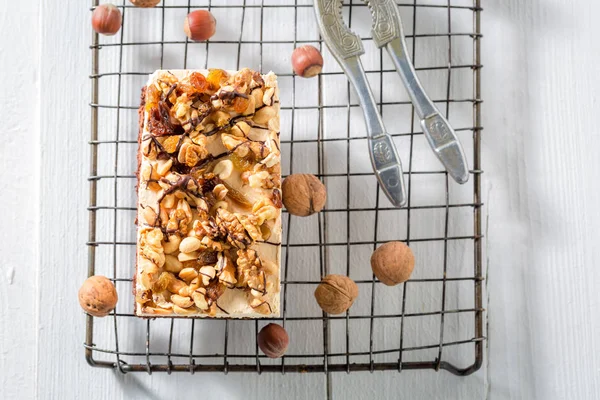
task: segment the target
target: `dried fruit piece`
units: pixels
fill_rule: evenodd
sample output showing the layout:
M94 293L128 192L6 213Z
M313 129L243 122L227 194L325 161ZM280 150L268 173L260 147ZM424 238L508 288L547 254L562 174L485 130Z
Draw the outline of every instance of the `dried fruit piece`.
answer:
M230 157L230 159L236 169L243 172L252 169L256 162L253 157L252 153L244 157L241 157L234 153Z
M210 305L217 301L224 292L227 287L217 279L212 279L206 288L206 297L208 300L208 304Z
M162 272L152 287L152 289L156 292L161 292L167 289L172 279L174 279L174 275L168 272Z
M155 85L152 85L147 87L145 94L145 100L146 102L145 107L145 111L147 112L151 110L152 108L156 107L157 104L160 99L162 93L161 92Z
M217 252L208 250L200 253L197 260L200 265L200 266L207 265L214 265L217 261Z
M170 136L166 137L162 144L163 147L166 152L170 154L174 153L177 149L178 144L181 139L181 135L172 135L174 136Z
M226 81L227 80L229 76L227 72L221 69L210 69L207 78L207 80L210 84L212 89L215 90L219 89Z
M148 111L148 119L147 128L150 133L155 136L160 136L173 135L179 133L183 133L180 125L175 125L171 119L169 106L163 101L158 101L158 103Z
M189 77L189 81L191 86L197 91L200 92L204 92L209 88L209 84L203 74L197 72L193 72Z
M235 112L239 113L243 113L248 107L250 100L246 98L242 97L236 97L233 102L233 107Z

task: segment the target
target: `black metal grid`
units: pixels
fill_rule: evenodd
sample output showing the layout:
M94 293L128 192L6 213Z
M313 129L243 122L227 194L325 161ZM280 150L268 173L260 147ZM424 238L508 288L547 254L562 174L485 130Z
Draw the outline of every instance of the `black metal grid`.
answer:
M398 79L393 68L384 66L385 55L379 49L379 67L366 67L369 78L378 77L380 110L384 117L390 106L410 108L410 130L399 132L392 128L392 136L408 145L408 157L403 157L409 197L407 206L401 209L391 208L375 183L375 204L355 204L351 199L366 189L353 181L376 182L372 172L353 170L351 145L365 140L365 136L351 134L353 114L359 105L353 100L349 84L345 84L346 104L330 104L324 96L330 78L343 75L337 66L326 70L317 78L318 97L313 105L296 105L298 78L290 70L273 71L281 78L290 77L288 88L282 85L282 91L291 90L291 102L282 106L282 119L290 118L289 137L282 131L283 156L289 159L288 172L315 172L329 187L339 180L345 181L345 206L328 205L313 221L313 229L302 226L306 221L285 215L282 267L282 318L243 321L181 319L141 320L124 303L134 303L130 293L134 264L135 240L122 240L118 234L123 229L134 232L133 219L135 213L134 168L123 172L122 163L135 160L138 104L124 102L126 86L137 94L147 75L164 64L171 56L164 51L172 46L183 46L183 57L178 68L220 67L208 62L210 52L216 44L235 45L229 50L237 68L244 66L262 69L264 46L269 45L290 45L290 49L304 43L316 45L328 56L320 37L310 40L298 39L298 31L308 20L299 20L299 10L311 8L311 4L299 4L298 0L279 0L277 4L265 4L265 0L239 0L238 4L228 4L228 0L208 0L203 5L187 0L163 0L155 10L137 9L125 0L120 1L125 26L114 41L93 33L92 56L91 147L89 226L89 276L102 272L114 281L122 299L110 317L99 320L87 315L85 350L86 359L92 366L117 369L122 372L220 371L225 372L314 372L425 369L445 369L457 375L471 374L481 366L483 341L481 200L480 195L480 102L480 0L464 1L459 6L448 0L425 4L416 0L397 3L401 10L412 14L412 30L405 27L414 62L418 61L417 40L421 38L444 39L449 61L444 65L417 67L418 74L437 70L446 73L445 96L434 99L452 123L451 105L461 103L472 106L472 125L455 127L472 152L470 178L471 198L452 202L452 183L437 163L430 169L415 167L415 141L421 137L414 111L407 98L384 101L384 79ZM378 311L376 305L386 301L379 298L387 289L373 277L358 276L357 269L369 269L367 265L355 265L353 251L361 246L371 249L392 239L402 240L414 246L420 243L422 252L436 252L441 242L442 269L432 276L416 277L403 284L397 298L400 307L391 311ZM332 316L319 312L306 315L290 315L288 293L295 289L310 297L319 277L292 278L300 252L316 250L319 275L333 271L353 276L367 302L365 313L357 305L341 316ZM168 18L170 12L179 10L185 13L196 8L241 10L240 32L234 40L217 40L201 43L165 39L165 24L182 23ZM260 353L255 339L260 327L270 320L283 324L291 333L302 324L317 324L318 350L292 349L280 360L270 360ZM294 13L293 41L264 35L264 13L270 9L285 9ZM160 19L160 40L149 41L127 40L124 32L129 21L136 17ZM407 345L419 331L406 332L409 321L428 321L433 318L440 323L436 343ZM145 65L147 70L128 70L124 65L128 49L159 45L160 56ZM443 192L443 202L416 202L412 193L419 184L417 177L441 178L433 189ZM418 213L433 218L443 216L443 233L418 237L411 229L411 221ZM440 32L418 30L418 13L428 9L441 9L448 30ZM449 277L449 248L452 244L472 257L470 273ZM304 110L317 112L318 125L316 138L297 137L295 117ZM462 70L472 71L472 96L452 96L452 75ZM373 213L374 227L371 239L353 239L353 223L361 213ZM303 145L316 145L317 171L296 171L294 157L306 157L306 152L294 148ZM453 63L453 42L460 37L470 40L472 47L472 62ZM448 340L448 316L468 317L469 335ZM439 304L431 310L408 310L411 297L423 294L441 295ZM455 295L469 301L469 306L448 308L447 304L452 298L447 287L453 283L467 284L473 290L468 296L455 291ZM336 128L345 135L328 137L326 124L329 110L346 111L345 125ZM346 171L332 171L326 163L328 159L339 157L325 147L340 143L345 146ZM450 234L452 210L467 210L472 220L461 224L472 229L463 234ZM452 347L472 353L472 360L464 368L442 358ZM247 13L256 9L260 14L259 38L245 39ZM378 348L377 323L390 321L400 324L391 330L395 340L385 340L384 348ZM394 237L381 238L379 225L401 212L406 223L394 226ZM452 29L452 15L459 12L472 14L472 24L466 31L456 32ZM243 46L258 46L259 65L241 65ZM197 351L198 341L204 342L204 327L218 339L220 347ZM108 102L101 101L102 82L116 78L116 89ZM357 0L343 4L348 21L352 24L352 13L366 6ZM101 56L113 48L119 52L105 71L101 65ZM340 221L345 222L346 239L331 239L333 225L339 230ZM204 54L204 65L188 63L189 50ZM293 236L308 231L313 233L308 240L293 241ZM131 254L129 262L120 262L123 247ZM184 336L188 350L178 349ZM239 331L244 342L231 339ZM354 336L361 331L369 332L362 339ZM355 350L361 339L369 344ZM108 128L104 118L117 122ZM339 248L345 249L340 259L335 253ZM367 47L372 38L362 36ZM113 166L108 171L101 169L112 162ZM155 340L156 332L167 336ZM100 2L93 0L92 9Z

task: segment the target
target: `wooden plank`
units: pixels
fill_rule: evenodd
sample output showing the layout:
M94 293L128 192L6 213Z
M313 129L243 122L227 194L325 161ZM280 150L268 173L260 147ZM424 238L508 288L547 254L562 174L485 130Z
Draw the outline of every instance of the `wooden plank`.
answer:
M2 212L2 226L0 237L3 260L0 264L0 385L3 398L33 398L36 390L38 327L37 315L38 307L37 296L39 265L38 240L40 215L38 206L39 198L39 98L40 83L39 78L39 29L37 25L40 5L35 2L18 3L14 2L0 2L0 87L0 102L2 113L2 120L0 152L0 180L3 194L0 198L0 208Z
M598 96L600 88L597 15L600 11L600 3L593 1L512 1L486 2L483 22L485 38L484 55L484 167L488 181L489 232L488 236L489 350L488 367L490 399L591 399L600 397L600 360L595 356L599 351L600 316L598 312L600 279L598 238L600 182L597 177L600 166L597 150L598 131L595 121L600 111Z

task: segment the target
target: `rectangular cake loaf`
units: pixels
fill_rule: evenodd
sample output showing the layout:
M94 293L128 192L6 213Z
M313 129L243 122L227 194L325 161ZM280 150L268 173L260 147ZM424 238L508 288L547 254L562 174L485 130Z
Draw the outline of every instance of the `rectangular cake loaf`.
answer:
M150 76L141 98L138 161L138 205L137 258L134 285L137 317L175 316L230 318L254 318L279 316L280 304L281 182L279 128L279 100L276 76L272 72L264 75L245 68L236 72L213 69L209 70L158 70Z

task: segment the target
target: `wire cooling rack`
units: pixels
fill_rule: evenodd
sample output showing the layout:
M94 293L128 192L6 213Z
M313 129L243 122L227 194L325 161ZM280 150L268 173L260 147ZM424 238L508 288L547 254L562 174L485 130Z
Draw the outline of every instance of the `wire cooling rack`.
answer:
M399 5L412 58L425 88L456 129L469 157L470 181L462 187L450 181L424 139L413 109L389 58L375 47L370 36L370 17L364 4L356 0L344 3L343 12L347 22L363 39L366 51L363 61L385 122L393 136L402 157L409 196L408 206L395 210L379 189L369 163L365 131L360 109L344 75L320 40L310 0L164 0L154 9L140 9L120 0L124 28L114 37L93 35L91 89L91 162L89 220L89 275L102 274L112 279L121 298L115 311L105 318L86 317L85 357L92 366L117 369L122 372L222 371L226 372L309 372L444 369L461 376L475 372L482 363L483 332L480 137L480 0L402 1ZM291 337L290 349L282 359L270 360L257 349L256 334L270 320L140 319L133 315L132 278L135 260L135 178L139 90L154 69L215 67L233 70L242 66L278 73L281 91L282 119L281 132L283 175L298 172L318 174L328 188L328 205L319 215L301 219L284 214L284 235L282 249L282 317L269 319L285 326ZM390 240L403 240L413 248L417 262L411 281L389 288L373 278L369 263L370 253L380 244ZM346 315L329 316L321 312L312 296L320 277L328 273L347 274L359 284L360 296ZM294 75L289 60L293 47L310 43L322 49L326 66L318 78L304 79ZM217 34L206 43L189 42L182 33L183 20L190 9L209 8L218 20Z

